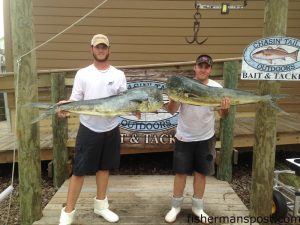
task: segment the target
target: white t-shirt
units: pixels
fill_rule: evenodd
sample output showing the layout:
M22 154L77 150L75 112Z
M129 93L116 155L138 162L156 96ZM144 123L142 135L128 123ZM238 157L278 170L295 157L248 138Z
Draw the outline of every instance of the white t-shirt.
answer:
M180 105L178 123L177 129L175 137L179 140L185 142L189 142L206 140L214 136L215 131L214 128L215 120L214 111L214 107L204 106L197 106L186 104L181 103ZM207 86L223 88L220 84L214 81L209 79Z
M74 101L95 99L99 98L103 98L118 94L122 92L127 90L126 78L123 71L119 70L112 66L111 66L106 70L98 70L93 64L89 66L81 69L76 73L73 87L72 92L70 99ZM118 125L118 121L117 117L108 117L88 115L80 115L80 122L91 130L97 132L103 132L110 131Z

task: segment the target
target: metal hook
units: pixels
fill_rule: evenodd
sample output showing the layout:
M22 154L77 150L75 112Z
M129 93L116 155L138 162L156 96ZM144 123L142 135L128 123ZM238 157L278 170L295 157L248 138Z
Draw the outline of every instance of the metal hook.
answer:
M199 11L200 7L197 1L195 1L196 14L195 12L194 17L195 20L194 23L194 28L193 26L194 31L194 35L192 40L191 41L186 37L185 39L187 43L191 44L195 42L200 45L204 43L208 38L205 38L203 41L199 42L198 39L198 34L200 27L200 23L201 15Z
M186 36L185 41L186 39L187 43L191 44L195 42L200 45L204 43L208 38L206 37L203 41L199 42L198 39L198 34L200 27L200 23L199 21L195 21L194 24L194 35L192 40L190 42ZM196 18L196 15L195 16Z
M198 39L198 37L196 33L191 41L188 40L188 38L185 38L188 43L191 44L195 42L200 45L207 41L208 38L206 37L203 41L199 42Z

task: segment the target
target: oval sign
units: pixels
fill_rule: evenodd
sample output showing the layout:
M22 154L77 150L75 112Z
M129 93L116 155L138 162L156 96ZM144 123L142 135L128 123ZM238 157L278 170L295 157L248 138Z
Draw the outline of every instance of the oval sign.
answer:
M300 41L296 38L276 36L275 37L271 37L260 39L252 43L245 49L243 57L242 70L241 79L253 79L260 80L258 79L269 80L300 80L299 73L300 75L300 64L299 57L300 45Z

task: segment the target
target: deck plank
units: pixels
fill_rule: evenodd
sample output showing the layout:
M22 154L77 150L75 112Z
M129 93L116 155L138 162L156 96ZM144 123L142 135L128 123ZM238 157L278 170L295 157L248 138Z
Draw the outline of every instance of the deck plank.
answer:
M108 193L110 208L116 212L120 217L118 224L123 225L147 224L148 225L167 224L164 220L164 216L169 210L172 193L173 182L174 176L166 176L168 175L143 176L139 175L135 176L113 175L110 179ZM208 177L204 199L206 212L211 216L215 218L223 216L233 217L242 216L249 216L249 211L227 182L219 181L214 177ZM109 224L100 217L93 213L93 198L96 192L95 177L90 176L85 178L85 180L83 188L76 206L77 212L76 220L74 224L80 225ZM60 211L66 200L69 181L67 180L57 192L48 204L43 211L43 217L32 225L53 225L58 223ZM188 177L185 195L184 203L182 207L182 211L179 215L174 225L191 223L190 219L192 218L191 205L191 201L193 182L192 177ZM231 224L229 223L221 223L219 222L211 224ZM231 223L234 224L242 224L240 223Z

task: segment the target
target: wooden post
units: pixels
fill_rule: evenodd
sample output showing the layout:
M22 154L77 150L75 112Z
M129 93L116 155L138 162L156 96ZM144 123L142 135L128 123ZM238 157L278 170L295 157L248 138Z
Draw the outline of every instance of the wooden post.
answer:
M23 105L29 102L34 102L38 101L38 88L36 68L36 54L33 52L21 58L19 65L17 61L21 56L31 50L35 45L34 27L33 23L32 8L32 0L15 0L10 2L11 6L12 36L12 43L14 64L15 80L16 108L16 130L18 154L19 176L20 209L21 213L21 225L30 225L35 221L40 219L42 215L41 198L41 173L40 154L39 141L40 143L38 124L30 124L30 121L38 115L38 111L28 107L23 107Z
M269 104L263 103L259 103L256 112L256 116L254 136L255 140L253 154L252 179L250 202L250 212L252 216L268 216L271 214L272 202L272 191L274 172L275 159L276 141L276 112ZM288 4L288 0L265 0L265 7L264 30L263 36L265 37L278 35L285 36L287 26ZM258 81L258 91L260 95L275 94L273 95L279 94L280 83L277 81ZM267 225L271 223L263 223Z
M68 133L67 120L66 118L58 118L56 114L52 116L52 122L53 144L53 182L55 187L60 187L66 179L68 175L67 172L67 166L68 154L66 145ZM51 73L51 92L52 102L55 103L66 98L65 77L65 73Z
M231 182L232 180L232 158L233 150L234 128L236 106L231 106L229 112L228 116L220 121L220 136L221 146L219 162L217 173L217 179L226 181ZM223 72L224 82L224 87L234 89L237 87L238 77L238 73L239 61L231 61L229 62L224 62Z

